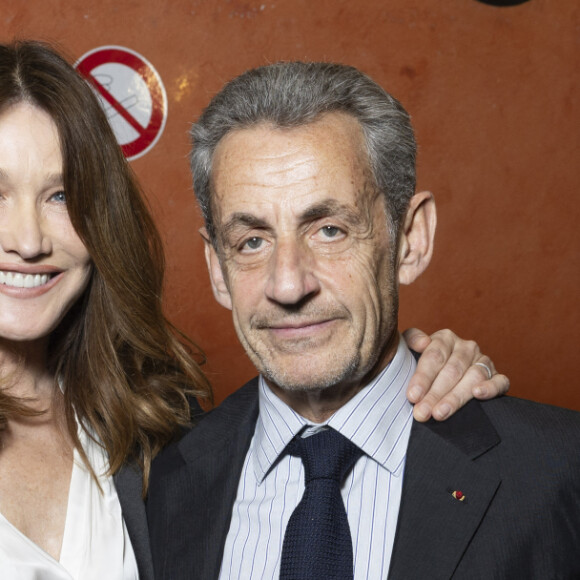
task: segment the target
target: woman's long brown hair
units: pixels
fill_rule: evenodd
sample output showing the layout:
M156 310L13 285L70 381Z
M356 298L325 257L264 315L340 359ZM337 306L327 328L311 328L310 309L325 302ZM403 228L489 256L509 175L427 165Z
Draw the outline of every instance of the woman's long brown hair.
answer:
M111 473L116 473L125 462L136 462L143 470L144 494L152 459L190 420L189 397L212 399L209 384L192 355L201 356L201 352L166 320L162 308L164 257L161 240L136 180L118 145L100 104L86 81L52 48L42 43L25 41L0 46L0 114L19 102L29 102L48 113L57 126L62 150L64 187L71 222L90 254L94 267L88 288L50 338L49 355L52 369L63 385L67 430L86 461L77 436L76 418L95 432L108 453ZM31 414L27 404L0 391L0 420L7 420L10 416Z

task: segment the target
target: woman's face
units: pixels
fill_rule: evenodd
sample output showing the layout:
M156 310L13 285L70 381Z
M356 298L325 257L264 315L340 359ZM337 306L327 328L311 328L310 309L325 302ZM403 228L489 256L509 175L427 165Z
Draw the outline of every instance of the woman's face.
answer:
M0 338L12 341L32 341L46 336L55 329L86 287L91 273L91 262L89 254L73 227L69 218L63 186L63 162L57 128L49 115L33 105L23 102L9 108L0 115Z

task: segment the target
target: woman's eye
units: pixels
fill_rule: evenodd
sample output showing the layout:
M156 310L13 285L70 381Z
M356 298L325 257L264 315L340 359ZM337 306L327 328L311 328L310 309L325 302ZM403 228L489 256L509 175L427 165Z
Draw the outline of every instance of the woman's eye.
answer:
M58 191L51 196L51 199L59 203L66 203L66 195L64 191Z

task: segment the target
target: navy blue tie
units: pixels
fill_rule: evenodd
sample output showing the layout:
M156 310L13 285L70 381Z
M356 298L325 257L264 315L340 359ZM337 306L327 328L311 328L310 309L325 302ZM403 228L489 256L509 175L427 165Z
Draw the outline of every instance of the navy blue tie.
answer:
M283 543L280 572L280 580L353 580L353 551L350 530L344 505L340 492L340 485L363 452L340 433L332 429L327 429L304 439L299 435L288 445L288 452L301 457L305 468L305 493L290 518L286 530Z

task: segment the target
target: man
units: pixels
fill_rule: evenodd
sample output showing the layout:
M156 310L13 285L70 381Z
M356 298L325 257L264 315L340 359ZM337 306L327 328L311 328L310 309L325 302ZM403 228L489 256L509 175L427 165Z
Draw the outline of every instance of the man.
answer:
M205 217L206 257L216 300L231 310L238 337L261 374L203 419L177 446L169 448L153 463L148 510L155 573L158 579L201 578L353 578L357 579L408 578L571 578L580 576L580 493L579 414L508 398L467 405L444 423L415 423L405 392L416 361L397 331L398 285L412 283L430 263L436 220L434 200L430 192L415 193L415 142L408 115L396 100L354 68L329 64L285 63L252 70L231 82L216 96L193 129L194 188ZM330 447L350 461L331 475L315 473L334 460Z

